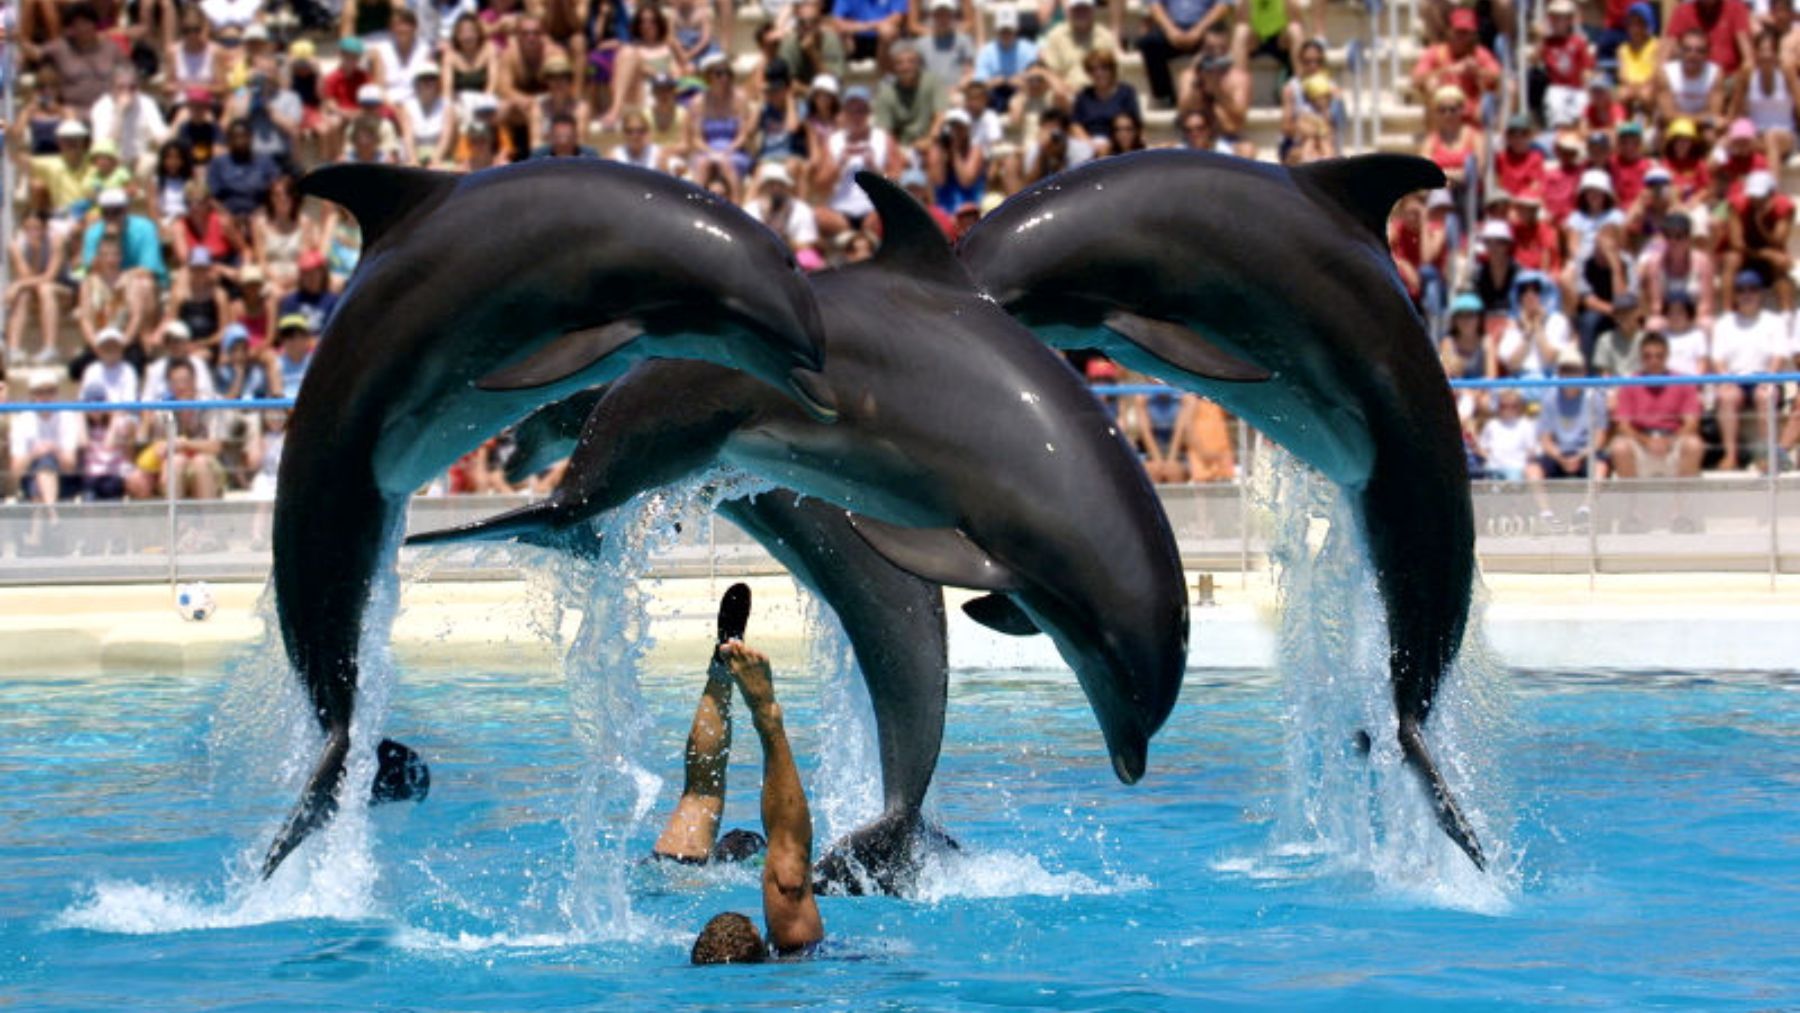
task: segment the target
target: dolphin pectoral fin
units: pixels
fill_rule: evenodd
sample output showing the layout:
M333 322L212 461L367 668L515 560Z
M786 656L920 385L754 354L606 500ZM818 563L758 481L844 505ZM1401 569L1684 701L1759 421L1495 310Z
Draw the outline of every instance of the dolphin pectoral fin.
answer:
M527 541L553 527L560 509L557 500L553 499L502 513L484 520L456 527L409 535L402 544L409 546L433 545L469 541L497 541L514 540Z
M995 631L1009 636L1026 637L1039 634L1043 632L1030 617L1005 594L992 593L963 603L962 609L967 616L984 626Z
M1187 372L1219 381L1237 383L1266 381L1273 375L1269 370L1222 350L1196 331L1182 324L1157 320L1115 309L1105 316L1104 325L1150 354Z
M271 845L262 868L262 878L267 879L312 831L323 825L335 814L337 807L336 794L344 776L344 769L349 747L349 732L347 727L339 727L329 733L324 749L295 809Z
M1438 189L1448 185L1443 170L1431 161L1415 156L1386 153L1377 153L1357 157L1325 160L1290 169L1295 179L1303 181L1317 194L1343 210L1379 239L1385 249L1387 244L1387 224L1393 207L1400 198L1413 191Z
M542 349L521 361L483 376L475 385L479 390L497 392L537 389L561 381L589 367L644 334L646 330L639 321L627 319L592 328L571 332L553 340Z
M1400 721L1399 738L1405 761L1422 779L1431 794L1439 825L1445 834L1460 847L1478 869L1486 871L1486 860L1476 835L1453 797L1425 743L1420 725L1416 720L1404 718Z
M1018 590L1022 585L1017 576L1003 564L994 559L957 528L905 528L851 512L849 517L852 528L880 555L897 568L931 582L986 591Z
M463 177L458 174L431 170L364 163L330 165L309 172L299 183L300 194L326 199L343 206L353 214L362 232L364 250L373 249L388 231L418 210L433 204L449 194Z
M428 797L430 788L430 769L414 750L392 739L382 739L377 748L378 770L371 786L370 801L374 804L403 801L423 801Z

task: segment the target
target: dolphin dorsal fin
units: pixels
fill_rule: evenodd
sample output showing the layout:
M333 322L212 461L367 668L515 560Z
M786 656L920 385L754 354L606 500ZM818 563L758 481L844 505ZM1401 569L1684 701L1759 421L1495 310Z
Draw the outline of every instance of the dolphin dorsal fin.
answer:
M908 193L878 174L862 171L855 175L856 183L869 197L880 217L883 240L874 261L885 267L916 278L964 286L973 286L966 269L955 256L949 241L930 214Z
M1386 245L1387 223L1394 204L1402 197L1414 191L1443 188L1447 182L1442 170L1431 161L1410 155L1378 153L1311 163L1291 169L1293 177L1303 182L1316 198L1322 198L1342 209Z
M340 164L322 167L307 174L299 183L302 195L322 198L341 205L354 215L362 231L364 247L374 247L388 230L420 208L434 203L448 193L463 177L457 174L422 169L370 164Z

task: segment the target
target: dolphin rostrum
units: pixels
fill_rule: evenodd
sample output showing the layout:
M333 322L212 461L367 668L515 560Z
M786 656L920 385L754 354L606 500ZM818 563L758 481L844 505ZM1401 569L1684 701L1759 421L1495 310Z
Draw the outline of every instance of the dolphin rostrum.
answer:
M884 559L928 581L990 591L983 614L991 624L1046 632L1075 671L1098 719L1117 777L1130 784L1144 775L1148 742L1175 704L1185 664L1188 621L1180 563L1169 524L1137 459L1078 375L973 287L928 215L905 194L877 175L856 177L881 214L885 242L874 261L812 277L827 335L824 384L839 414L835 425L817 424L755 379L700 362L645 362L611 385L590 417L561 486L547 501L474 525L409 541L516 537L574 527L644 491L721 462L851 511L856 530Z
M1443 172L1425 159L1381 154L1286 168L1207 153L1156 150L1090 163L1022 191L980 222L962 242L958 254L984 291L1057 348L1097 348L1123 364L1219 401L1349 492L1383 595L1391 646L1390 673L1403 755L1428 786L1441 826L1478 867L1486 864L1479 843L1438 770L1421 731L1441 680L1457 656L1464 632L1474 576L1472 507L1457 415L1443 369L1392 264L1385 231L1391 207L1403 194L1444 186Z
M816 303L791 257L773 234L725 202L663 174L592 160L547 160L463 175L368 165L333 165L304 177L302 192L341 204L356 216L365 237L361 259L317 350L293 413L281 468L275 513L273 580L282 635L327 741L300 801L266 855L265 876L335 810L358 679L358 643L374 581L391 579L396 540L410 494L485 438L541 405L619 375L635 362L663 357L699 358L752 373L823 415L830 413L811 383L822 347Z

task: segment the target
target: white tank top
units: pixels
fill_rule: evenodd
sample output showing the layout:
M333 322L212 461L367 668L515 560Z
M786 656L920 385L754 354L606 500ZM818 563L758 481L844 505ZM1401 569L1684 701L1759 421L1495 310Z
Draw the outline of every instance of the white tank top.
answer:
M1708 63L1703 75L1697 79L1690 79L1684 75L1679 61L1672 61L1664 65L1664 74L1672 94L1677 110L1686 115L1697 116L1706 114L1708 99L1720 73L1716 65Z
M1773 88L1765 92L1761 86L1761 76L1751 67L1746 97L1746 113L1760 132L1775 128L1792 130L1794 126L1794 98L1789 94L1786 79L1779 67L1773 74Z

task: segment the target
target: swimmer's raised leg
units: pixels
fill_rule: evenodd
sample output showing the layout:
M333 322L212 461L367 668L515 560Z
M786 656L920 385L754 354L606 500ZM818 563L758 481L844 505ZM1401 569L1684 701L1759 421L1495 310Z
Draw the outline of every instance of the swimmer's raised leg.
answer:
M717 654L707 672L707 680L695 712L685 750L684 788L675 810L653 848L654 856L696 864L706 863L712 855L724 807L726 776L732 733L731 722L732 676Z

